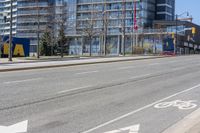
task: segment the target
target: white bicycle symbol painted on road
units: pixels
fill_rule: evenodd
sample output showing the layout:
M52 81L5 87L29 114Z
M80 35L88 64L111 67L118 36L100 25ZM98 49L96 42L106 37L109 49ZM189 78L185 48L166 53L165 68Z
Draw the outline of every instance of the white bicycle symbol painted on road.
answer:
M160 108L160 109L164 108L173 107L178 107L178 109L185 110L193 109L194 108L198 106L196 105L198 104L192 103L197 101L193 100L187 101L178 100L174 100L176 101L167 102L159 103L154 106L156 108Z

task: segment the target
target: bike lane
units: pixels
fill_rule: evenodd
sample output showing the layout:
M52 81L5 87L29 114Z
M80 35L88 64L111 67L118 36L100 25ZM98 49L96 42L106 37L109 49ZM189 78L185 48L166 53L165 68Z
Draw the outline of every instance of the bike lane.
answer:
M132 112L129 112L123 116L119 116L119 117L107 122L97 126L82 133L161 133L165 130L196 110L200 107L200 96L199 98L200 91L200 87L198 86L196 87L191 89L191 90L176 94L163 99L163 100L151 104Z

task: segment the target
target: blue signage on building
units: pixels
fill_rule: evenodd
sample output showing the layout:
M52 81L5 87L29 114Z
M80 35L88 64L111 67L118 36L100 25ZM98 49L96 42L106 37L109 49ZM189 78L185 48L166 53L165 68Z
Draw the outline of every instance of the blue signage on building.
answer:
M174 40L171 38L166 38L168 39L164 39L163 50L163 52L174 52Z
M12 50L13 56L18 57L25 57L29 56L30 48L30 39L23 38L19 38L13 37L12 44ZM3 42L4 42L2 47L1 49L2 57L7 57L9 52L9 37L7 36L3 38Z

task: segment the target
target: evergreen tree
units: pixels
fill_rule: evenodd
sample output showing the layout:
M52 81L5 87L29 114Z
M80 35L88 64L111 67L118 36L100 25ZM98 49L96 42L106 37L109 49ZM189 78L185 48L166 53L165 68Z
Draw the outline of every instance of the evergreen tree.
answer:
M41 55L50 56L51 54L51 39L52 41L51 36L51 32L47 29L43 34L40 40L40 47L41 45L40 49L40 53Z

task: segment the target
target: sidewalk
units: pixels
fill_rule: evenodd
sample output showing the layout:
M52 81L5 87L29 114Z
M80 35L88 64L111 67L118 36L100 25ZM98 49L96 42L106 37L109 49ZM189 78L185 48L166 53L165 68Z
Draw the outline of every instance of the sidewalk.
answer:
M82 58L81 59L87 58L89 57L84 57L70 56L66 56L62 58L58 56L42 56L38 59L35 57L21 57L13 58L13 61L11 62L8 61L8 58L0 58L0 65L3 64L10 64L19 63L23 63L38 62L43 62L52 61L56 61L71 60L78 59Z
M151 59L160 58L164 58L164 56L129 56L125 57L98 57L90 58L92 57L76 58L75 57L69 58L63 58L62 60L58 59L57 60L52 58L53 59L48 59L44 60L40 59L40 60L27 59L23 60L18 59L14 59L14 63L10 63L5 61L0 60L3 63L0 63L0 72L13 71L21 70L36 69L48 68L61 67L71 66L80 65L94 64L101 63L117 62L126 61L136 60ZM4 60L6 60L5 58Z
M185 133L200 133L200 122L195 125ZM198 119L200 119L199 117Z
M189 115L185 117L185 118L178 122L174 125L165 130L163 133L200 133L200 108L198 109Z

